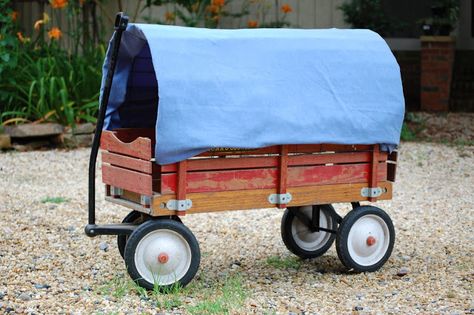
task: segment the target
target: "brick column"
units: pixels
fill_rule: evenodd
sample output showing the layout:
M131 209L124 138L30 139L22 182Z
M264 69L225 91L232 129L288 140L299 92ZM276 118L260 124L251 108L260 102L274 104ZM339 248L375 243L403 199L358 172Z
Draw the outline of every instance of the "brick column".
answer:
M448 111L449 107L450 93L453 69L455 46L455 42L454 38L447 36L421 36L421 96L420 100L421 104L421 110L428 111Z

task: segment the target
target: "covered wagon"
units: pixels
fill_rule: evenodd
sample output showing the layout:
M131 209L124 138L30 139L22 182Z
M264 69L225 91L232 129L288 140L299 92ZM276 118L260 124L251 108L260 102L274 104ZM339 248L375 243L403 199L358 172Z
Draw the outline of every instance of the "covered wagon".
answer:
M89 223L86 227L87 236L117 235L119 248L131 277L146 288L186 285L196 274L200 260L199 244L193 234L180 220L180 216L204 212L269 208L284 209L281 227L283 242L291 252L303 258L313 258L324 254L335 241L338 255L345 267L361 272L377 270L386 262L392 251L395 236L392 222L384 210L359 202L391 199L395 175L397 152L404 112L404 101L398 64L384 40L377 34L368 30L317 30L271 29L217 30L158 25L128 24L128 18L119 13L104 65L101 103L89 170ZM95 167L99 147L102 151L102 179L106 186L106 200L130 208L132 212L119 224L95 224ZM343 218L331 207L332 203L351 203L353 209Z

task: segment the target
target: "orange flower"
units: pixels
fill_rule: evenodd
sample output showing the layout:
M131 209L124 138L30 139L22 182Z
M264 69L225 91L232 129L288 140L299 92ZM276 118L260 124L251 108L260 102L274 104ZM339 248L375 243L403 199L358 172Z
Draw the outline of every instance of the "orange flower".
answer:
M52 8L58 9L65 8L63 7L67 6L68 2L67 0L50 0L50 5L51 3Z
M211 5L207 7L207 9L210 13L214 14L218 14L220 10L220 7L216 5Z
M213 6L222 7L225 5L225 0L212 0L212 4Z
M247 24L249 28L257 28L258 26L258 21L253 20L249 20Z
M165 14L165 20L168 22L174 22L175 20L175 14L172 12L167 11Z
M283 4L281 8L282 12L286 13L285 14L289 13L293 11L292 7L288 4Z
M52 39L58 40L62 35L62 33L60 29L56 27L53 27L48 33L49 38Z
M18 12L16 11L12 11L11 14L11 18L14 23L16 21L18 16Z

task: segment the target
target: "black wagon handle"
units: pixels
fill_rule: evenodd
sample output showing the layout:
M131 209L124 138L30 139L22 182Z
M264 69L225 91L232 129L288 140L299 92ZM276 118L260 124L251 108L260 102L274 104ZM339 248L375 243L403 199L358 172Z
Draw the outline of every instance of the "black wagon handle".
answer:
M118 56L122 34L126 30L129 19L123 12L119 12L116 16L114 26L114 30L112 52L110 58L102 96L100 102L99 110L95 132L90 155L88 178L88 225L95 225L95 185L96 163L105 116L108 103ZM86 226L86 234L93 237L92 233L88 233L88 230Z

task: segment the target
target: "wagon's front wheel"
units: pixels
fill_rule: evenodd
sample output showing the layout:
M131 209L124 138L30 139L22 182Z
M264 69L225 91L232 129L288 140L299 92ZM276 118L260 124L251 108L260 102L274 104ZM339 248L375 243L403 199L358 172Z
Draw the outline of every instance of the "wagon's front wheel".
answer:
M283 242L289 251L302 258L315 258L324 254L331 246L335 239L335 234L320 230L320 231L313 231L296 216L293 211L299 211L311 221L314 212L312 207L319 207L320 214L319 221L319 227L332 230L337 230L337 221L331 214L335 211L331 205L322 205L320 206L304 206L297 208L292 211L286 209L282 218L281 225L281 234Z
M157 288L161 290L172 287L176 285L183 287L191 281L197 272L200 261L200 251L198 242L192 232L185 226L181 223L168 219L152 220L143 223L129 236L125 249L125 261L129 275L141 286L147 289L152 289Z
M122 223L132 223L138 225L152 218L151 216L141 212L134 210L133 210L123 219ZM119 252L122 258L124 258L124 253L126 244L128 240L129 235L120 234L122 235L117 235L117 244ZM181 219L177 216L172 216L168 217L162 217L165 218L170 218L176 221L182 223ZM163 219L159 217L158 217L157 219Z
M381 209L371 206L360 206L349 212L342 221L339 228L336 239L336 247L337 253L340 259L345 266L357 272L370 272L378 270L390 257L395 241L395 233L393 224L388 214Z

